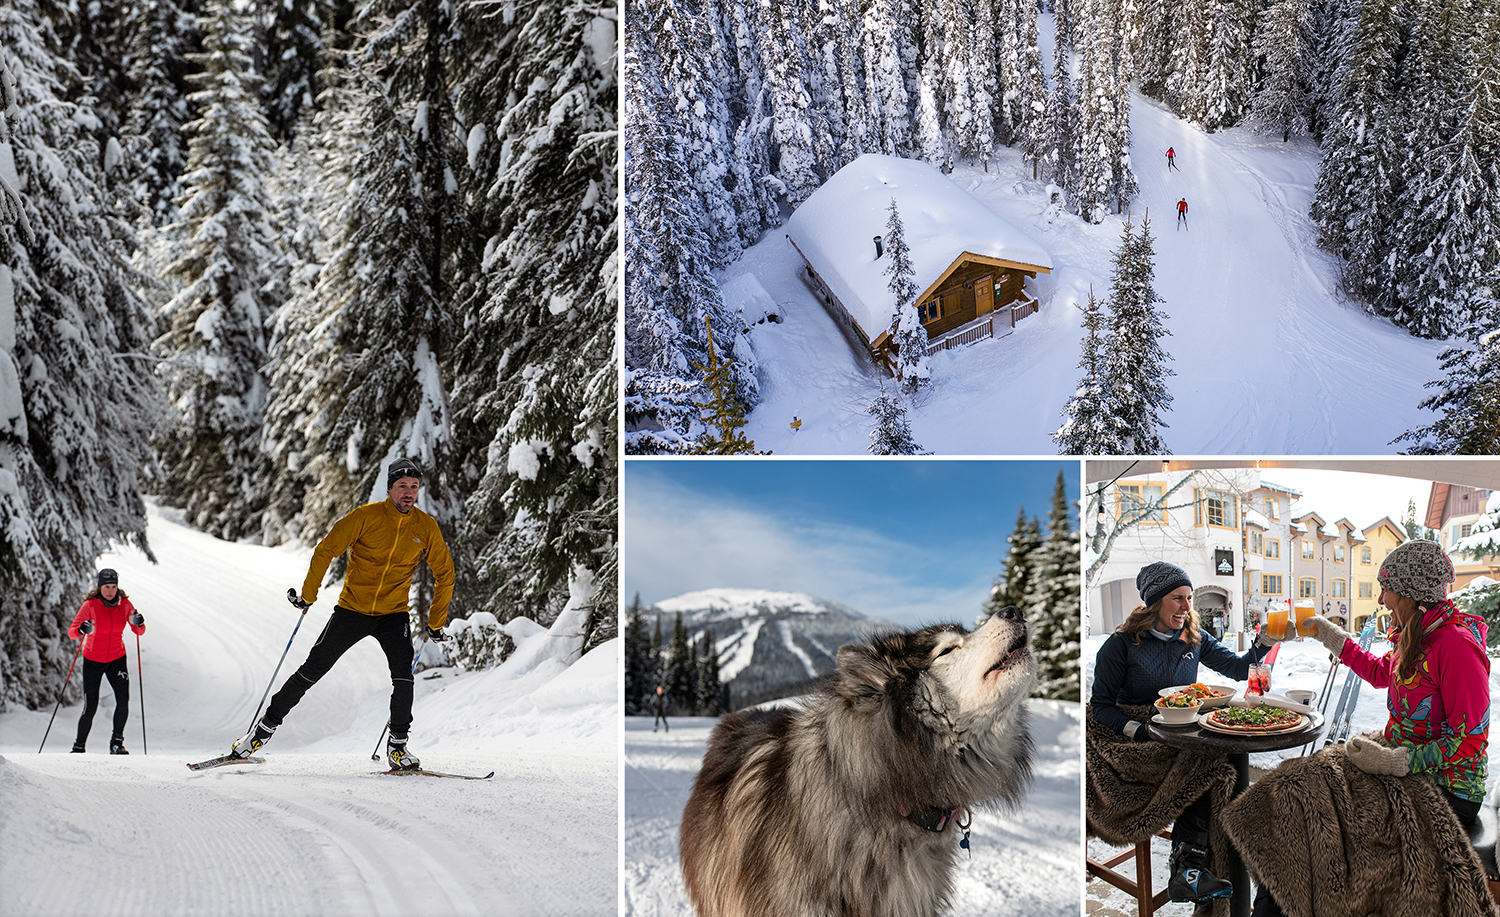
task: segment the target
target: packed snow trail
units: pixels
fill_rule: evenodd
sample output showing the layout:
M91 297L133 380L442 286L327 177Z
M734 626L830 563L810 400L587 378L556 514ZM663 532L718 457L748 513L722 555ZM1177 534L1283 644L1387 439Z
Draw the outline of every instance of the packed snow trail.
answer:
M369 758L386 719L390 685L383 655L372 640L356 646L307 694L262 752L268 762L192 772L183 765L223 753L247 726L298 617L284 593L304 576L310 550L229 544L189 530L151 506L148 538L162 565L153 567L135 550L104 556L99 564L120 570L120 584L147 619L142 648L150 755L141 754L138 687L133 684L126 757L105 755L113 696L103 691L86 755L68 754L81 706L61 709L44 754L36 754L51 711L10 710L0 716L0 882L6 891L0 914L11 915L330 915L616 915L618 646L608 643L571 665L540 652L532 669L497 668L468 674L448 667L418 672L412 747L433 770L496 776L486 781L400 779ZM278 684L307 656L339 593L337 584L327 587L296 635ZM523 648L553 638L535 625L512 633Z
M1164 301L1172 401L1162 436L1176 454L1392 454L1394 436L1434 419L1417 405L1428 395L1425 383L1442 375L1437 359L1445 342L1417 339L1337 295L1339 264L1316 246L1317 230L1307 216L1317 176L1318 151L1306 138L1288 143L1239 128L1208 134L1176 118L1159 103L1132 92L1132 162L1141 187L1131 209L1137 228L1148 209L1156 242L1155 288ZM1080 377L1081 312L1090 292L1105 303L1124 217L1112 214L1097 227L1059 209L1012 150L1002 150L987 170L961 165L949 177L1049 250L1056 268L1036 281L1043 308L1007 335L929 357L933 382L908 405L914 440L938 454L1050 455L1061 411ZM751 322L768 308L783 320L750 325L749 337L760 360L763 401L749 416L745 431L759 449L780 453L845 454L865 452L874 420L866 412L881 388L896 388L866 355L856 355L799 273L804 264L778 227L722 272L727 303L744 307ZM1176 230L1176 203L1186 197L1190 229ZM1178 170L1168 171L1164 153L1174 146ZM1043 47L1049 47L1050 16L1043 16ZM794 413L805 422L795 435L787 426ZM847 227L868 237L878 228Z

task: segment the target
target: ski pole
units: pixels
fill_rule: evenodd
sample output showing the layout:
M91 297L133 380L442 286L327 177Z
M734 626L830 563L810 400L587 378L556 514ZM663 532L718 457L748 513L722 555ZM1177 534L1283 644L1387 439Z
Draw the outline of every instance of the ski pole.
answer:
M298 630L310 606L300 602L299 596L294 588L289 588L287 593L289 602L300 609L301 614L285 649L259 704L250 725L252 731L259 719L261 710L278 674Z
M141 716L143 739L142 748L143 754L149 754L146 743L146 731L144 709L144 695L142 665L140 647L139 634L136 634L137 648L138 676L138 686L140 698Z
M379 760L378 750L381 744L384 740L390 724L389 719L383 728L371 757L373 762ZM429 639L424 635L423 642L414 655L411 670L414 677L415 668L420 656Z
M47 738L50 733L50 729L54 721L62 700L67 684L70 680L72 672L83 643L80 638L78 646L75 650L75 654L69 668L64 684L60 690L58 700L53 713L46 730L41 745L39 745L38 753L40 754Z

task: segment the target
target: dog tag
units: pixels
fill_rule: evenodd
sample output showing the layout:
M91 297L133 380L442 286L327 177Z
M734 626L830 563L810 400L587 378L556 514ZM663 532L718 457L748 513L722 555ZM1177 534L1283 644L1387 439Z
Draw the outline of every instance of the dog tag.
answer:
M972 816L965 810L963 817L959 824L963 833L963 837L960 842L960 847L966 851L970 859L972 859L972 851L970 848L970 826L972 823Z

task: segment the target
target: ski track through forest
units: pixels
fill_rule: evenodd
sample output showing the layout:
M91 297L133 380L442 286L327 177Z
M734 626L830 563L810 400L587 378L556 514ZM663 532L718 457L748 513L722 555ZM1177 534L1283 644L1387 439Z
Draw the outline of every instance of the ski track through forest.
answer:
M1316 246L1317 229L1308 215L1319 165L1317 148L1305 138L1287 143L1240 127L1209 134L1177 118L1162 103L1131 93L1132 162L1140 187L1129 214L1138 226L1148 211L1155 243L1155 284L1166 320L1172 402L1162 436L1176 454L1391 454L1396 435L1431 421L1433 414L1419 407L1426 383L1442 375L1437 358L1446 343L1416 338L1337 294L1339 262ZM1090 292L1105 303L1124 216L1112 214L1097 227L1053 206L1013 150L1002 150L988 170L961 164L949 177L1051 251L1055 273L1037 278L1043 311L1022 321L1011 335L929 356L933 382L908 404L914 439L926 450L942 454L1049 454L1057 450L1049 435L1063 423L1060 413L1080 377L1081 312ZM864 453L874 421L866 412L882 387L896 388L866 355L855 353L801 275L802 260L777 227L719 274L728 304L743 306L752 323L762 311L775 311L782 321L749 325L762 383L762 402L749 416L745 431L758 447L778 453ZM1185 196L1189 206L1187 230L1175 229L1176 202ZM1175 147L1178 172L1166 169L1165 150ZM1050 40L1051 16L1042 16L1044 48ZM804 422L795 433L788 426L794 415ZM850 227L867 236L880 227Z
M247 727L297 620L285 588L301 584L310 550L229 544L182 526L152 506L149 534L159 567L132 549L107 555L98 563L119 569L121 586L147 619L141 646L149 754L142 754L139 685L132 683L125 757L106 755L114 698L105 684L85 755L68 754L82 705L63 706L39 755L51 711L10 710L0 717L0 881L4 917L72 915L360 915L615 915L617 908L617 644L609 643L559 675L506 677L506 667L471 674L441 669L418 673L412 744L427 766L455 773L496 774L486 782L390 777L371 756L385 721L390 687L384 658L372 640L353 648L293 711L263 753L268 763L190 772L184 764L222 754ZM339 595L339 584L326 587L300 627L275 684L279 687L305 658ZM589 690L563 686L579 669L592 672ZM135 636L126 632L131 681L138 681Z

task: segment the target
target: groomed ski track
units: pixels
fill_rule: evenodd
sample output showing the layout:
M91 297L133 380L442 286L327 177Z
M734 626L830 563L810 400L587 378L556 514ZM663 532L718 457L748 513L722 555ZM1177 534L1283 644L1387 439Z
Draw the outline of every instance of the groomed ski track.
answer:
M149 754L142 754L138 685L132 684L126 756L105 755L114 699L105 685L85 755L68 754L81 707L60 710L43 754L36 753L52 709L0 713L0 913L6 917L220 915L278 917L615 914L618 810L614 658L592 667L593 654L568 669L506 679L503 669L418 679L411 746L433 770L496 775L484 781L393 779L370 757L387 715L389 681L383 656L372 640L355 647L305 698L262 752L268 763L189 771L184 764L222 754L247 726L298 617L285 598L286 586L300 584L310 551L227 544L176 524L152 506L148 533L160 567L130 549L104 557L147 620L143 644ZM329 586L300 628L276 683L295 670L317 638L339 593ZM138 679L134 638L126 633L132 683ZM569 682L575 672L596 669L589 681Z

